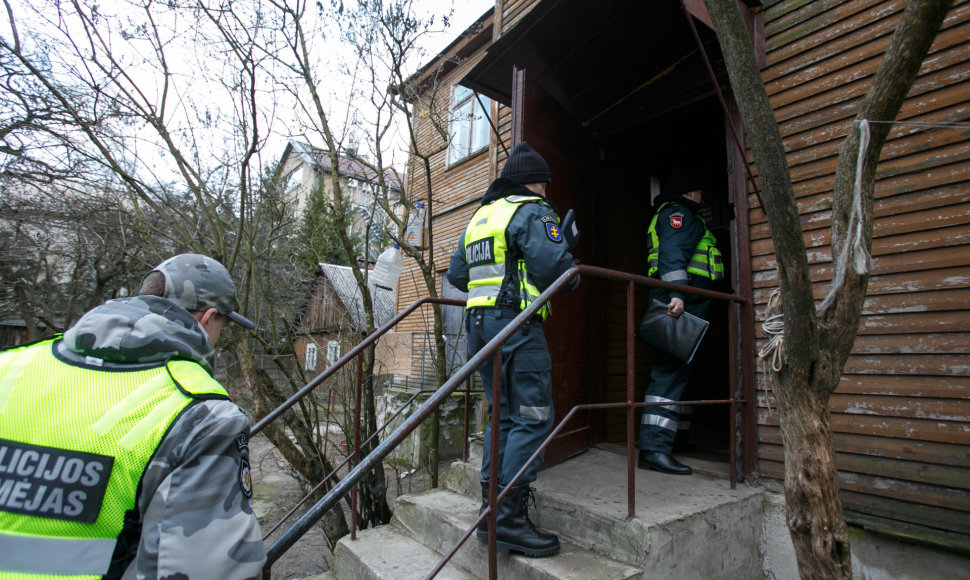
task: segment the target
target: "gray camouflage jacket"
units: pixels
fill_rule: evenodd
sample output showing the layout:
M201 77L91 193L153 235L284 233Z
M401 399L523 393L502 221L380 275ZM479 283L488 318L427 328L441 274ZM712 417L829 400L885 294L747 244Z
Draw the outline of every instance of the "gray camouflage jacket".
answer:
M137 499L137 511L141 521L141 538L122 538L135 553L122 578L126 579L228 579L259 578L265 557L259 525L251 507L252 485L250 480L248 443L249 419L234 403L223 398L193 402L173 423L144 472ZM165 299L149 295L109 301L85 314L57 345L57 355L70 364L85 364L90 356L104 361L102 368L131 368L172 358L194 360L211 372L215 351L204 329L189 312Z

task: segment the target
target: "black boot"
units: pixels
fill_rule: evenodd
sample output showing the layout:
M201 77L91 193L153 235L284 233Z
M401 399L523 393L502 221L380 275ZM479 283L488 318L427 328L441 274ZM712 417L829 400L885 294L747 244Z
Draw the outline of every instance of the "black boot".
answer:
M651 470L678 475L689 475L693 472L690 467L682 464L667 453L652 451L641 451L639 455L638 466L640 469Z
M554 555L560 551L560 544L557 536L539 531L532 523L528 516L528 503L532 489L524 485L512 488L499 506L497 517L497 549L499 553L518 552L530 557L541 557Z
M488 508L489 502L489 481L481 481L482 493L482 504L479 513L479 517ZM481 523L477 529L476 536L479 541L487 542L488 538L488 528L487 523L490 516L487 516Z

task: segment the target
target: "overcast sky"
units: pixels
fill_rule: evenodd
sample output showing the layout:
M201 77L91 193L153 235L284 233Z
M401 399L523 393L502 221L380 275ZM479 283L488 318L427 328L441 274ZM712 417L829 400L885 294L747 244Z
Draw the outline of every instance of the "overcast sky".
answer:
M453 6L455 11L450 28L445 32L436 34L431 38L427 47L432 53L437 53L444 48L491 7L495 6L495 0L435 0L417 0L417 5L421 6L424 10L445 12L449 6Z

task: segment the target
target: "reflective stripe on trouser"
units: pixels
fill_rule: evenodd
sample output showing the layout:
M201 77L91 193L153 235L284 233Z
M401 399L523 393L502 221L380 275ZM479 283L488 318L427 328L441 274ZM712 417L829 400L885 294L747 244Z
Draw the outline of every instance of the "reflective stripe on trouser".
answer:
M541 324L534 321L523 329L513 333L502 348L502 382L500 406L498 473L498 483L506 486L551 432L554 422L554 412L551 388L551 361ZM470 313L468 340L468 351L470 358L504 328L514 317L497 309L481 308ZM491 422L485 428L481 476L482 480L488 480L490 472L490 452ZM491 404L493 363L490 358L479 369L490 410ZM543 461L541 455L529 466L516 485L532 483L536 478L536 471Z
M32 574L61 575L90 575L101 576L108 571L116 543L116 539L71 539L22 536L0 533L0 544L4 545L0 553L0 569Z
M639 449L669 453L670 454L680 418L679 404L690 377L690 367L679 359L654 350L655 356L652 361L650 373L651 380L644 398L644 402L654 402L669 403L662 406L643 407L639 440Z
M668 407L644 407L638 446L642 450L649 450L670 453L677 430L680 419L678 402L682 400L691 375L691 368L678 359L652 348L652 359L650 373L650 382L645 394L645 403L655 399L660 402L668 400L675 404ZM685 294L685 312L707 319L712 300L693 294ZM707 289L711 287L711 282L703 278L692 278L691 286ZM662 301L666 299L666 291L662 289L652 289L649 297Z
M677 431L684 433L690 430L693 411L693 406L689 405L680 405L677 410L680 418L678 424Z

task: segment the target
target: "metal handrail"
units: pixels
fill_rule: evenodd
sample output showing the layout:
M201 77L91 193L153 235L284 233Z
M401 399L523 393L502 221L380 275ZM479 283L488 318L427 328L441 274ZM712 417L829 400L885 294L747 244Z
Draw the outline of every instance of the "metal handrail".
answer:
M271 528L263 533L262 538L264 542L283 524L327 482L334 478L341 468L355 458L356 454L349 454L335 467L312 488ZM355 442L355 452L359 452L360 448L364 447L379 435L421 395L435 391L432 389L422 389L415 392L392 414L386 420L383 424L379 426L372 435L362 442ZM462 455L463 461L467 461L469 452L468 445L468 428L469 424L468 409L470 392L482 392L470 389L470 382L466 382L465 397L465 412L464 435L465 442ZM350 533L355 534L353 528Z
M492 420L493 445L497 445L499 409L499 389L501 385L501 347L509 337L531 319L539 309L580 273L628 283L628 401L624 403L585 405L572 409L512 481L517 481L538 455L580 407L584 409L619 407L628 407L628 483L631 518L633 501L633 467L632 420L634 409L655 404L633 402L632 322L634 285L675 289L682 292L747 304L747 299L735 295L678 285L642 276L586 265L575 265L566 271L449 378L409 417L306 512L268 549L264 577L275 561L348 493L419 425L488 359L494 357ZM501 495L490 487L490 505L429 577L436 575L485 517L489 516L489 578L496 578L495 513L494 507L511 487L511 483ZM326 371L309 383L256 425L251 432L257 432L330 376ZM425 301L437 300L460 306L464 301L440 299L421 299L398 315L384 328L367 338L375 340ZM731 475L733 488L735 477L734 453L735 413L731 412ZM334 364L334 368L346 363L364 349L362 342ZM729 403L733 408L743 400L684 402L700 404ZM496 486L496 476L489 479L492 487Z
M330 377L381 337L419 307L431 303L460 306L464 307L466 301L453 299L425 297L414 302L380 328L367 337L285 401L278 407L266 415L251 428L250 437L255 435Z
M552 431L506 486L502 493L497 493L497 461L490 462L488 505L425 579L429 580L437 575L483 521L488 517L488 555L490 580L497 580L497 512L495 508L576 414L583 410L627 408L627 468L628 518L635 518L634 409L666 404L662 402L634 402L634 379L633 342L635 322L634 315L634 285L672 289L686 293L739 303L748 303L747 299L740 296L664 282L653 278L592 266L573 266L500 332L483 350L499 348L513 332L504 332L510 329L514 332L554 294L570 280L581 272L596 277L627 283L627 402L575 405ZM492 428L491 457L498 457L498 446L501 376L501 350L493 358L491 424ZM732 376L731 398L722 400L679 401L683 405L729 404L732 409L730 419L730 481L732 490L736 486L735 449L736 419L735 406L747 402L734 398L734 381Z

